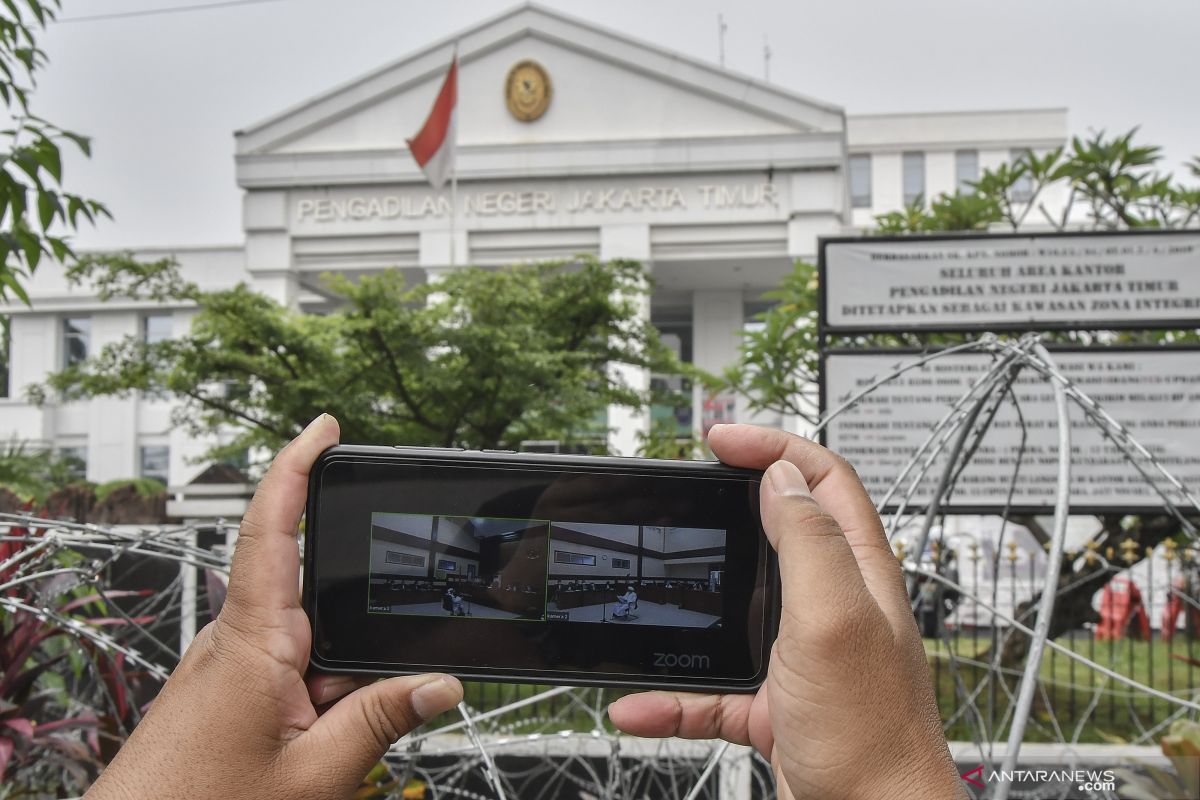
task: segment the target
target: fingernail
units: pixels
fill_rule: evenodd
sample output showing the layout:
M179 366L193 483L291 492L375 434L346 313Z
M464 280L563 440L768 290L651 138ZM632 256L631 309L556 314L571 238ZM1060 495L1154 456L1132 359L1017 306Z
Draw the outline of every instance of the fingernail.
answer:
M357 684L354 678L348 677L339 677L325 682L320 688L316 701L316 705L322 705L330 702L343 696L356 688Z
M315 418L306 426L305 431L310 429L315 426L329 416L327 413L322 413Z
M454 677L447 675L441 675L415 689L410 696L410 701L413 709L422 720L427 720L457 705L462 700L463 692L461 683Z
M775 494L783 496L810 496L811 492L805 479L798 467L786 460L778 460L766 471L765 476Z

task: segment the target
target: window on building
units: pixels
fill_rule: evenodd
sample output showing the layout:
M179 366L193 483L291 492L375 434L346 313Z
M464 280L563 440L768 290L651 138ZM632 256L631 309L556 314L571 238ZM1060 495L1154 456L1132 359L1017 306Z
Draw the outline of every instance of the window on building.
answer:
M975 190L970 184L978 180L979 176L979 164L978 151L972 150L961 150L955 152L956 180L956 188L964 194L973 194Z
M858 155L851 155L849 159L849 176L851 199L852 208L868 208L872 206L871 185L871 158L869 154L862 154Z
M903 173L903 201L906 206L914 203L925 195L925 155L921 152L905 152L902 157Z
M457 565L455 561L442 559L437 561L437 569L449 572L457 571Z
M230 466L242 472L248 472L250 464L250 453L249 448L244 448L233 453L229 453L220 459L220 463Z
M612 567L615 569L631 569L631 563L630 559L616 558L612 558Z
M88 356L90 335L90 317L72 317L63 319L63 366L68 367L78 364L86 360Z
M583 554L559 550L554 551L554 559L555 563L587 566L596 566L596 556Z
M406 566L421 567L425 567L425 557L418 555L397 551L386 551L385 556L385 563L398 564Z
M168 484L169 466L169 447L165 445L150 445L140 447L140 468L139 473L140 477L157 480L166 485Z
M87 457L87 446L66 446L58 448L58 454L63 466L66 468L71 480L81 481L86 479Z
M1027 172L1019 177L1012 187L1012 196L1014 201L1020 203L1026 203L1031 200L1033 184L1031 177ZM1027 149L1015 149L1010 152L1010 160L1013 165L1030 155L1031 151Z
M150 314L142 317L142 339L147 344L153 344L171 338L172 332L172 314Z

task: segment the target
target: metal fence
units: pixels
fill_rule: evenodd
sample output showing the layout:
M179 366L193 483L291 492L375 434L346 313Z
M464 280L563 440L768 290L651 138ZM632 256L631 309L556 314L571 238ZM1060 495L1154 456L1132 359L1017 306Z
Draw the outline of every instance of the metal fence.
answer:
M1175 699L1195 699L1200 692L1200 646L1197 642L1200 619L1196 554L1169 541L1145 554L1131 541L1117 552L1099 553L1093 545L1067 555L1068 563L1079 561L1087 582L1086 611L1081 613L1077 605L1060 606L1061 630L1043 656L1026 741L1154 743L1173 720L1195 713L1163 697L1115 679L1104 669ZM1026 635L1009 623L1012 618L1030 625L1036 597L1044 590L1044 552L1019 549L1014 542L1000 552L986 553L975 545L956 551L957 569L942 567L963 588L960 592L928 580L921 583L915 613L926 644L931 673L948 737L961 740L1001 741L1006 738L1011 703L1025 663ZM1068 583L1059 587L1060 596L1073 587ZM905 540L895 543L902 557Z
M757 753L722 743L642 740L617 734L607 720L606 707L618 694L607 690L469 683L463 708L433 721L398 744L387 757L390 777L416 787L410 796L463 797L752 798L774 797L769 765ZM134 697L149 700L198 626L206 623L221 599L221 576L227 571L226 524L178 528L107 528L9 517L0 521L0 545L22 545L0 559L7 594L0 598L0 615L33 615L103 652L122 654ZM1093 562L1101 584L1087 599L1096 619L1066 631L1044 655L1025 741L1070 745L1091 742L1153 743L1174 719L1196 715L1200 606L1196 598L1196 553L1167 543L1147 555L1127 546L1113 553L1084 548L1067 557ZM909 573L918 576L916 617L924 635L930 668L947 734L982 760L991 761L995 744L1004 740L1013 717L1028 637L1017 623L1031 616L1032 600L1043 587L1043 551L1016 546L982 547L966 540L960 528L955 548L935 536L929 552L940 566L905 559ZM55 598L77 597L82 587L108 598L113 613L132 622L105 630L77 624L70 613L57 611ZM102 699L106 689L99 675L76 686L73 702ZM38 603L20 600L23 588L31 590ZM137 723L136 706L123 724ZM893 540L903 556L904 537Z

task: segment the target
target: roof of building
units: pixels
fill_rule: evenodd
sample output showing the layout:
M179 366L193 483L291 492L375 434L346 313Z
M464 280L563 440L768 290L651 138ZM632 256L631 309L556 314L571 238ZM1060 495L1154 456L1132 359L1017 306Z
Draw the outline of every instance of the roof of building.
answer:
M843 131L845 114L839 106L802 95L786 88L646 42L543 6L527 3L513 8L253 124L236 133L238 155L266 153L337 120L441 77L456 45L464 74L472 63L513 42L531 38L565 47L599 62L675 87L678 91L701 96L726 106L773 120L799 131Z

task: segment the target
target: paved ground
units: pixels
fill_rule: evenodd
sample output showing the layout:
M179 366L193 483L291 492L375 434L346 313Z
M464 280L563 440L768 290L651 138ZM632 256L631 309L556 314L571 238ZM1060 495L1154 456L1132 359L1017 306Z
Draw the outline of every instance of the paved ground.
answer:
M707 628L719 621L720 617L694 611L684 610L673 604L659 604L639 599L637 610L633 612L637 618L630 621L615 621L615 624L666 626ZM614 622L612 615L614 604L583 606L566 610L572 622ZM558 612L557 605L552 601L548 606L548 611Z

